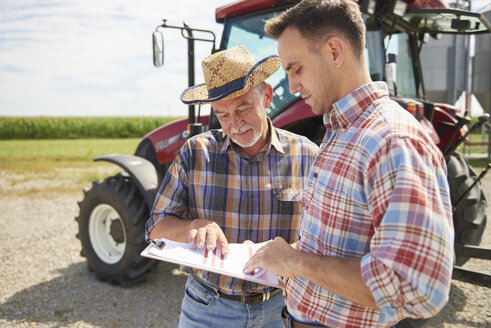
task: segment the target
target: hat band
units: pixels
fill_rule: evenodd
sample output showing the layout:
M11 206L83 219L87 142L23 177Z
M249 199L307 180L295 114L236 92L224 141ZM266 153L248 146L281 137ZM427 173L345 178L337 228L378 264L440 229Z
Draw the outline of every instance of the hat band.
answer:
M221 96L225 93L231 93L241 89L244 86L245 82L247 76L245 76L231 81L219 87L208 90L208 94L209 98L216 98Z

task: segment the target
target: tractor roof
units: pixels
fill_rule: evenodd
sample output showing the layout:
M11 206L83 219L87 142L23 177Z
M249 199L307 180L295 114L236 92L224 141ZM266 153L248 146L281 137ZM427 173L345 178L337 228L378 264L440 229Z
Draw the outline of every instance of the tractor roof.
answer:
M216 9L216 22L223 22L224 19L228 18L242 15L266 9L271 8L293 4L300 1L290 0L291 1L285 0L245 0L234 2Z
M223 22L227 18L244 15L250 13L271 8L291 5L300 1L298 0L244 0L240 1L236 1L222 7L218 7L215 14L217 22ZM420 9L425 8L448 8L448 5L445 0L403 0L411 7ZM358 0L359 2L364 0ZM374 0L375 3L377 0Z

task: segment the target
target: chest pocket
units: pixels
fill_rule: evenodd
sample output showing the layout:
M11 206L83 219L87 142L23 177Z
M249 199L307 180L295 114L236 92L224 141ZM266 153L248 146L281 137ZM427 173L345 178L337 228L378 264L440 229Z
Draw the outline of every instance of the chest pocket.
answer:
M302 189L292 188L274 188L273 191L273 203L276 208L276 213L278 213L280 217L280 224L281 228L285 229L287 225L293 228L298 227L299 221L301 217L302 205Z
M303 193L301 189L293 188L275 188L273 191L275 198L280 201L289 202L294 202L294 201L298 202L302 200L302 195Z
M299 220L302 212L303 178L305 174L302 170L302 166L297 164L293 165L289 156L285 156L279 160L276 166L272 167L272 195L274 211L280 216L282 221L282 226L287 224L294 228L298 227Z
M274 215L274 219L270 221L272 224L271 228L275 231L275 235L283 238L289 242L294 242L297 238L300 222L302 215L302 189L296 188L280 188L272 188L272 204Z
M343 172L337 176L331 171L329 176L324 175L319 177L312 192L312 205L308 209L306 222L304 227L313 240L314 248L323 251L323 255L329 255L349 258L362 256L368 251L367 232L372 230L370 214L362 184L356 182L354 178L345 178L354 172Z

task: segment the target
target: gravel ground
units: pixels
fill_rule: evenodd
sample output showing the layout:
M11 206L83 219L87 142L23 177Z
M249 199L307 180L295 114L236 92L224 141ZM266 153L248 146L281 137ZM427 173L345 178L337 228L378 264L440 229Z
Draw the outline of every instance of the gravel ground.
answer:
M88 271L85 260L80 254L80 242L75 236L79 229L73 218L78 215L77 201L81 201L83 184L71 180L66 171L53 169L60 179L34 178L25 179L7 172L0 172L0 327L173 327L177 325L181 299L186 276L180 273L176 266L161 261L150 274L145 282L128 288L123 288L100 281ZM440 314L428 321L424 327L491 327L491 289L453 280L450 301ZM491 273L491 261L470 260L466 267ZM491 225L489 220L481 246L491 247ZM483 186L487 199L491 201L491 174L487 175ZM55 192L58 185L72 183L71 187L62 194ZM491 220L491 205L486 211ZM105 168L93 166L99 171ZM72 188L79 183L80 188Z

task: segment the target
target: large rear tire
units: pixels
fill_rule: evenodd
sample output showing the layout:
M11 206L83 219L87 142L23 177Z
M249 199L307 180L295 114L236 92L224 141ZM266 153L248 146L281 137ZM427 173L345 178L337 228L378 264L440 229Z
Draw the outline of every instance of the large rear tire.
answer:
M453 220L455 232L455 244L479 245L485 228L487 219L486 214L486 200L480 183L477 183L464 197L457 205L453 213ZM450 189L452 205L455 205L469 187L473 184L477 177L476 173L461 154L454 152L448 159L447 163L448 177L448 181ZM461 266L469 259L461 256L456 258L455 265Z
M79 204L80 210L79 215L76 219L79 225L79 233L76 237L80 239L82 246L81 255L86 257L89 269L95 273L100 279L124 286L128 286L143 280L155 262L139 255L147 245L144 239L144 227L149 214L149 210L137 188L128 175L123 173L107 178L103 181L94 181L91 189L84 190L85 197Z

